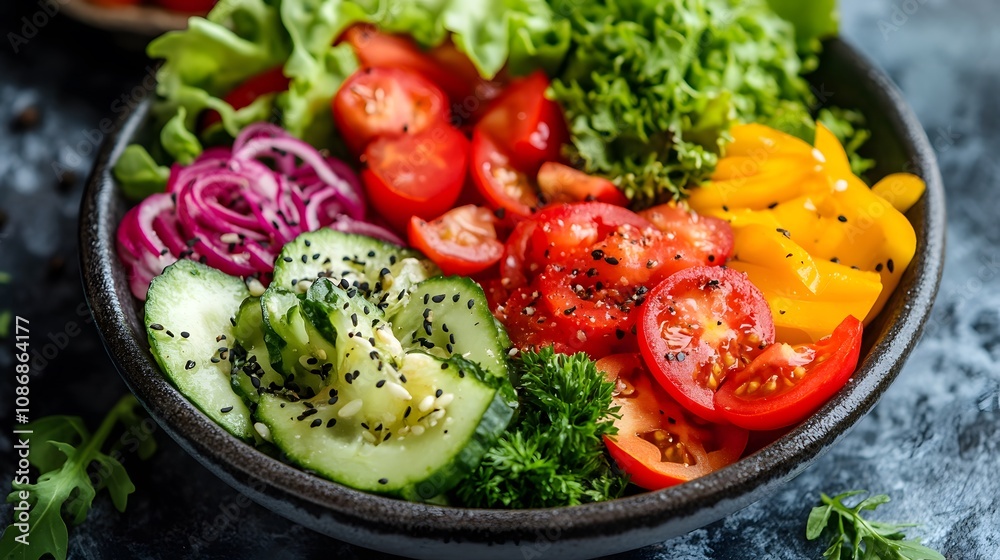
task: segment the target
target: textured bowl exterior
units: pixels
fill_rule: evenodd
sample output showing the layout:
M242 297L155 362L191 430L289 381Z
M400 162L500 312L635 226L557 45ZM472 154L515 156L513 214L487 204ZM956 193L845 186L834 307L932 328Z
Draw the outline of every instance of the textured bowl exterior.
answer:
M419 558L586 558L638 548L702 527L762 498L807 467L870 411L897 375L917 341L932 305L941 275L945 230L944 193L933 150L922 128L891 81L843 41L829 40L818 71L811 78L819 100L859 109L866 115L874 135L865 153L880 162L873 178L904 169L925 178L927 192L908 214L917 234L917 253L881 316L866 330L862 360L852 380L820 410L780 439L733 465L680 486L603 503L553 509L512 511L463 509L403 502L356 491L289 466L234 438L200 412L161 375L148 350L139 305L130 294L125 273L116 256L114 234L127 205L114 183L111 167L127 144L140 136L149 108L148 102L137 107L119 131L109 136L88 183L81 211L81 256L86 296L105 344L123 379L155 420L189 453L228 484L286 518L317 531L363 547Z

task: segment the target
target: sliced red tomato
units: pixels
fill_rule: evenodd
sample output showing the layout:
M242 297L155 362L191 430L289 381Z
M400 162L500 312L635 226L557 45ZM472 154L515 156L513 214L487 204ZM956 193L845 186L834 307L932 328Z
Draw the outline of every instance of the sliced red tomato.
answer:
M283 73L283 69L279 66L251 77L230 91L223 99L236 110L249 106L258 98L266 94L282 92L288 89L290 81ZM202 118L202 130L222 121L218 111L210 110L205 112Z
M483 132L477 127L472 136L471 174L476 187L494 209L503 209L507 212L519 216L530 217L535 209L541 205L535 188L526 174L516 168L507 153L500 150L496 142L490 135Z
M651 230L653 225L628 209L599 202L587 202L585 203L564 204L547 207L536 214L533 221L537 224L526 247L525 258L528 263L536 263L540 265L557 264L567 264L586 254L593 260L602 260L600 254L592 254L591 247L603 240L623 226L630 226L640 231Z
M658 490L703 476L737 461L745 448L748 440L748 431L733 427L708 424L689 413L657 385L638 354L618 354L598 360L597 368L606 373L615 384L613 405L621 407L615 425L618 429L617 435L605 437L605 442L612 457L634 484L649 490Z
M339 40L351 45L362 67L381 67L400 68L419 73L441 88L448 96L455 111L463 120L470 119L482 112L491 100L500 94L503 85L498 81L490 81L482 78L468 57L449 40L425 52L410 36L380 33L373 24L358 24L346 30Z
M412 216L429 219L439 216L451 208L461 192L466 172L468 156L468 140L451 125L439 122L436 126L419 133L396 137L381 137L370 144L364 154L367 165L362 171L361 176L371 203L383 218L400 231L406 231Z
M627 287L590 282L582 271L566 269L553 264L545 269L532 284L540 297L536 305L555 327L552 340L557 341L574 352L585 352L593 359L598 359L629 345L633 339L625 340L630 334L634 320L631 312L637 305L636 288L644 292L644 287Z
M168 10L188 14L204 14L211 10L217 2L217 0L156 0L156 4Z
M552 346L555 352L567 354L576 353L576 348L567 344L564 340L566 333L560 331L560 327L552 318L543 305L541 294L534 285L520 287L513 291L507 301L497 313L509 336L513 347L520 349L535 349Z
M722 267L694 267L675 273L659 284L649 293L640 313L638 327L639 345L646 362L664 389L688 410L706 420L717 422L723 418L714 405L714 393L728 376L741 370L774 341L775 331L769 308L760 291L740 272Z
M679 259L691 266L705 265L710 266L724 265L731 255L734 244L734 239L731 226L723 220L708 216L702 216L691 210L673 203L668 203L641 211L640 215L648 220L672 239L676 240Z
M497 262L503 254L504 245L498 241L495 227L496 217L489 209L472 205L456 207L430 222L416 216L412 217L409 227L409 240L411 245L425 254L446 274L469 275L483 271Z
M545 92L549 86L549 81L543 71L537 71L529 76L512 82L492 104L476 128L492 137L502 151L510 155L515 168L534 177L543 162L560 160L561 146L568 141L569 136L564 117L558 103L545 97Z
M525 256L529 242L537 224L534 220L526 220L517 224L512 231L505 244L504 254L500 263L500 272L502 280L510 290L528 284L528 274L533 275L540 271L538 263L530 267L525 261Z
M542 164L538 172L537 180L540 192L547 204L570 202L597 201L620 206L627 206L629 200L612 182L604 178L590 175L561 163L549 161Z
M715 407L726 420L736 425L755 430L772 430L800 422L821 406L848 381L856 368L860 353L863 324L853 316L849 316L828 336L815 343L792 346L784 343L773 344L757 357L744 369L730 375L715 395Z
M349 149L355 154L361 154L369 143L380 137L392 138L420 133L442 123L449 123L450 119L447 99L442 90L420 74L399 68L378 67L359 70L346 80L332 100L332 111L337 126Z

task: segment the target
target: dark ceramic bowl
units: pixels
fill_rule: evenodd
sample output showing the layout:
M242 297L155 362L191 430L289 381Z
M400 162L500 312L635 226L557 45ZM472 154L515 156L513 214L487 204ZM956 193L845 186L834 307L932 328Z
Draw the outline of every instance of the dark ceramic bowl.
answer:
M702 527L758 500L806 468L869 412L899 372L918 338L931 307L941 275L945 230L944 193L933 150L919 123L891 81L843 41L830 40L813 80L818 98L864 112L874 135L865 154L880 162L872 178L906 169L925 178L928 191L907 215L917 231L917 254L882 314L866 329L862 361L852 381L818 412L778 440L733 465L683 485L603 503L543 510L473 510L404 502L355 491L283 463L234 438L199 411L161 375L148 350L139 304L130 294L125 274L115 255L115 229L127 207L112 178L111 167L128 143L141 136L149 105L138 106L119 131L108 138L85 192L81 221L81 252L86 294L105 344L126 383L154 418L182 447L227 483L259 503L297 523L343 541L378 550L422 558L592 557L641 547Z

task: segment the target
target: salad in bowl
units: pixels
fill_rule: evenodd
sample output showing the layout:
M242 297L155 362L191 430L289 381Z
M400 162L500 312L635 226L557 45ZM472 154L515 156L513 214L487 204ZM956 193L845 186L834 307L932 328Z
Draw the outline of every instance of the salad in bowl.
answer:
M117 227L117 251L134 297L142 303L150 350L164 376L207 417L259 451L356 490L414 501L474 508L547 508L597 502L686 483L740 461L809 417L848 383L858 364L864 328L879 316L917 251L917 235L904 213L924 194L924 180L909 173L890 174L870 187L863 176L875 164L857 152L870 136L861 112L820 103L805 78L837 22L831 4L727 0L595 3L552 0L481 2L286 0L223 0L207 15L150 43L149 55L163 59L145 141L124 148L113 170L122 191L135 202Z

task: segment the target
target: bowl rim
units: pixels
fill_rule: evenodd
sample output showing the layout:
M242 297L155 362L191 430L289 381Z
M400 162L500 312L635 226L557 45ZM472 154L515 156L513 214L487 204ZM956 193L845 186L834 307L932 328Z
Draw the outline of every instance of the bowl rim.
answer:
M675 520L689 520L686 531L704 524L693 521L700 511L715 508L733 510L758 500L769 489L796 475L839 439L872 408L897 375L917 341L931 309L942 273L945 229L944 189L932 146L915 115L890 79L841 38L827 41L825 47L861 70L878 104L897 108L886 116L893 132L904 138L905 156L928 186L920 203L917 251L907 273L916 275L910 291L899 297L898 315L861 362L851 382L814 414L773 443L727 467L679 486L604 502L544 509L508 510L462 508L407 502L354 490L281 462L230 435L189 402L161 375L147 349L145 338L131 329L124 310L126 305L118 296L113 271L120 265L115 254L114 232L117 224L99 218L121 204L110 169L141 125L151 105L148 98L106 139L84 193L80 224L80 254L85 293L99 331L113 362L131 391L175 440L225 481L262 502L291 499L298 508L332 517L337 523L363 527L369 535L399 533L400 526L427 539L472 541L487 544L534 539L538 534L587 539L626 532L626 528L653 528ZM255 481L252 489L242 480Z

